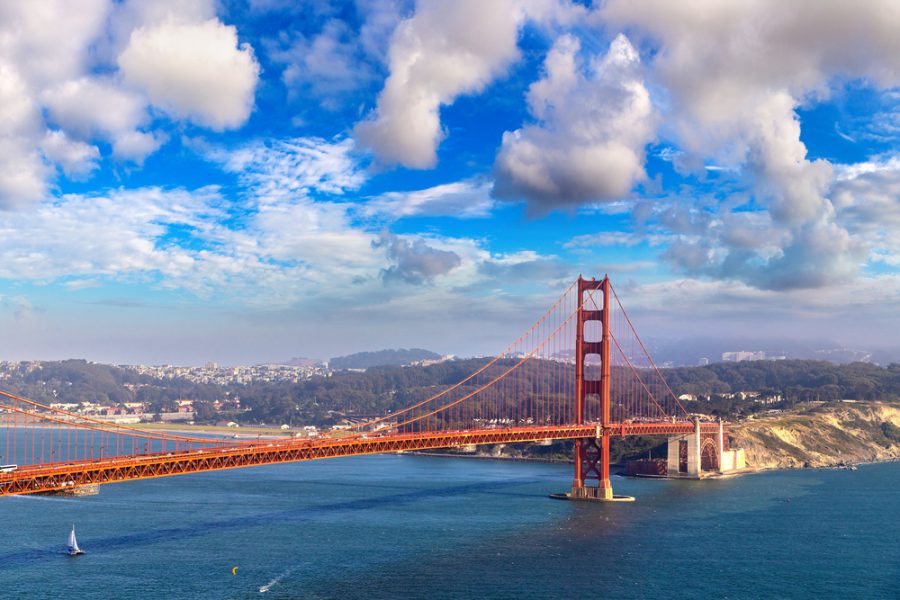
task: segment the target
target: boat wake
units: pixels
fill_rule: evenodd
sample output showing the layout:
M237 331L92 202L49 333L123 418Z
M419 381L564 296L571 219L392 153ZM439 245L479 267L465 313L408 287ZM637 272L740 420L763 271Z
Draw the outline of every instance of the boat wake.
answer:
M282 573L270 581L266 584L260 587L258 591L261 593L266 593L279 583L285 578L297 570L298 569L294 567Z

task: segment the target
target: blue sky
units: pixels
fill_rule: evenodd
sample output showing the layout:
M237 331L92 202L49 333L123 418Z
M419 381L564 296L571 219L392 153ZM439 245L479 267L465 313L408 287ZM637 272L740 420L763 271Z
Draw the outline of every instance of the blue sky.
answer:
M403 346L467 355L500 351L578 276L609 273L643 336L821 340L862 348L900 347L900 22L892 2L717 2L517 0L287 2L278 0L172 2L50 1L0 4L0 350L4 360L80 357L116 363L250 363Z

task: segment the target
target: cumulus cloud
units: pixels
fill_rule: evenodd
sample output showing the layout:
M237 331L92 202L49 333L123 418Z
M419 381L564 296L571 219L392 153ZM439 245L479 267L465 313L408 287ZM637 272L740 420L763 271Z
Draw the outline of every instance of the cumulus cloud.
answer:
M598 22L610 30L625 30L648 49L647 77L665 90L665 117L660 135L677 142L680 154L675 167L704 177L704 165L711 162L724 168L723 176L748 182L753 201L724 196L719 207L698 207L687 201L688 210L696 211L694 226L707 232L688 231L666 221L662 211L655 212L659 233L669 227L675 238L663 257L687 273L740 280L766 289L815 288L856 275L871 249L870 240L853 238L847 220L833 204L834 168L826 159L810 160L801 136L797 107L827 98L835 84L855 77L883 89L900 84L900 21L884 18L892 9L888 0L853 6L837 2L803 2L787 4L772 0L733 4L699 0L677 3L654 1L637 6L622 0L611 0L597 11Z
M628 194L636 182L644 179L644 148L654 137L653 110L649 93L642 80L638 53L625 36L619 35L613 41L606 55L592 58L585 73L579 62L580 43L577 38L566 34L558 39L546 57L544 77L532 85L528 92L529 110L539 123L506 133L495 164L496 185L494 192L500 198L524 199L542 208L600 200L614 200Z
M0 56L10 65L14 65L18 73L27 83L30 90L41 89L64 80L77 77L83 73L88 65L90 44L101 34L111 7L110 0L49 0L42 2L0 2Z
M38 108L29 95L25 83L13 68L0 62L0 123L4 124L0 132L0 208L7 208L42 197L45 191L45 179L48 169L37 151L35 140L42 130Z
M49 185L58 173L52 163L67 177L77 180L88 178L104 157L98 141L109 143L114 158L139 164L168 138L155 107L166 111L174 119L188 119L217 130L232 128L245 123L251 110L259 68L248 45L238 46L236 30L221 23L215 16L215 3L209 0L186 3L172 0L153 2L94 0L48 0L44 2L9 2L0 4L0 113L4 126L0 131L0 208L18 207L45 197Z
M832 178L831 164L822 159L811 161L806 159L807 149L800 139L800 123L794 111L797 101L784 92L760 99L760 103L751 114L752 129L747 135L748 150L747 161L751 171L755 172L755 188L759 196L767 201L773 218L788 225L800 225L814 220L828 211L828 204L823 195L830 185Z
M54 88L45 91L40 97L48 110L51 121L66 131L85 139L100 138L112 143L115 157L141 163L147 155L157 150L163 140L161 135L138 130L148 123L147 101L137 93L121 88L120 84L111 78L84 77L74 80L69 80Z
M86 179L97 166L97 162L100 157L99 150L94 146L75 140L70 140L63 131L48 131L41 143L41 150L46 158L59 165L65 174L72 180Z
M42 100L49 110L52 121L70 132L83 137L99 135L106 136L111 140L118 133L129 131L145 123L149 118L145 111L146 103L142 96L123 89L111 78L99 78L85 77L74 80L69 80L54 88L49 89L42 94Z
M451 251L438 249L431 246L422 238L409 239L395 235L389 232L383 232L378 240L374 241L372 245L375 249L383 248L393 265L382 271L382 276L385 282L400 281L412 284L430 283L435 278L446 274L461 264L461 258L455 253Z
M117 60L125 81L144 91L152 103L162 108L177 118L187 118L198 124L217 130L232 129L245 123L253 107L259 67L249 44L238 44L237 31L233 26L226 26L215 18L199 23L165 22L154 26L140 27L132 32L129 43Z
M476 0L462 0L450 3L437 0L420 0L413 16L401 22L393 33L389 53L390 74L378 98L376 108L367 119L357 124L355 134L361 145L372 150L381 163L402 165L415 168L427 168L436 165L436 148L444 135L440 122L439 107L450 103L460 95L479 91L506 69L519 55L517 44L518 28L525 15L514 0L495 0L491 2Z
M728 4L699 0L674 4L656 0L639 8L628 2L613 0L600 9L601 21L608 26L626 27L655 48L651 69L670 95L668 122L683 151L700 158L713 157L724 165L746 164L755 175L755 187L776 220L792 227L817 220L829 209L823 196L831 181L830 165L824 160L808 161L795 110L801 103L827 96L835 77L865 78L879 86L890 87L900 83L900 22L883 17L892 10L890 0L876 1L859 7L837 2L803 2L786 4L772 0L752 3ZM684 160L682 164L703 164L702 160Z

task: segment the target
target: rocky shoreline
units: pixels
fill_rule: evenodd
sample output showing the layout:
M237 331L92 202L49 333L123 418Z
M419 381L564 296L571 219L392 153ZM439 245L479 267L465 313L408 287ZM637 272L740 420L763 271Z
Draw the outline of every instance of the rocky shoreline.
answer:
M895 428L900 428L900 404L891 402L844 402L810 404L794 410L760 416L733 424L729 429L729 441L732 446L744 449L748 467L757 470L792 468L830 468L867 463L900 460L900 439L891 436Z

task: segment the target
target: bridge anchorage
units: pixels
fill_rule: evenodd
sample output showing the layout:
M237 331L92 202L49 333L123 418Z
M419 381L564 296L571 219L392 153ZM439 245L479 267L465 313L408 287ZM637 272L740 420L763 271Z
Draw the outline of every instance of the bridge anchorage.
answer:
M496 357L479 364L473 373L458 382L408 390L412 399L407 407L361 423L350 429L309 438L231 439L202 437L153 431L68 406L43 404L0 390L0 496L35 493L75 493L110 483L287 462L325 459L356 455L561 440L575 440L574 478L569 492L552 496L571 500L626 501L633 499L614 495L610 479L610 442L614 436L670 436L668 460L636 465L635 474L697 478L742 466L740 451L724 450L725 424L692 418L666 383L637 334L608 277L599 280L579 278L528 330Z

